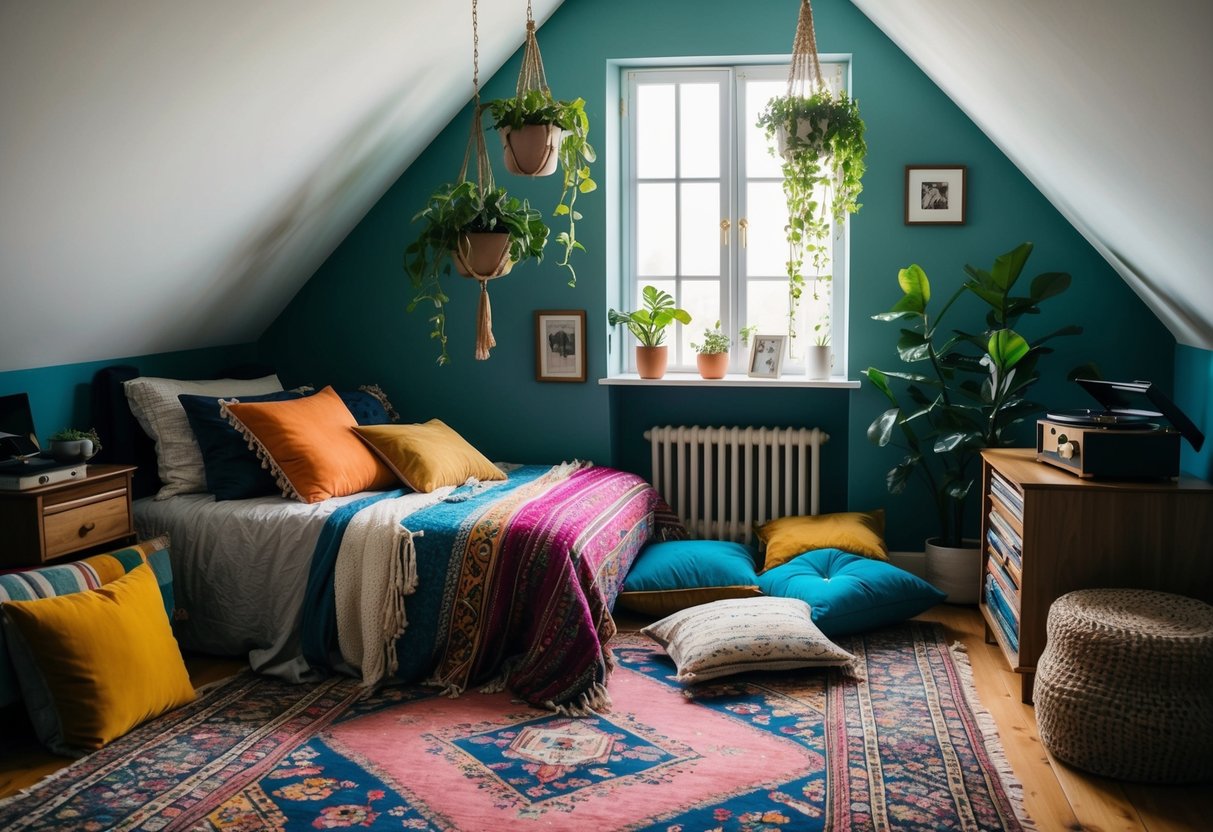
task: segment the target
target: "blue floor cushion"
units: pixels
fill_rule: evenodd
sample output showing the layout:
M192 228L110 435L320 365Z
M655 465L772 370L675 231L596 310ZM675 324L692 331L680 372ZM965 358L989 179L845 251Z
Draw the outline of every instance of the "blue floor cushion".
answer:
M740 543L708 540L680 540L650 544L641 551L629 572L617 603L634 612L657 616L665 616L686 608L718 600L759 596L755 550Z
M946 594L914 575L887 562L859 556L836 549L819 549L804 554L759 576L758 582L763 594L801 599L811 606L813 622L828 636L832 638L895 623L918 614L943 601Z

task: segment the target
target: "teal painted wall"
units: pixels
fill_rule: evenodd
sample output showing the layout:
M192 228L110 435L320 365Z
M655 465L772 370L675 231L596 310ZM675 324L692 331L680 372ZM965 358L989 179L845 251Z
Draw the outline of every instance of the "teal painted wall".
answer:
M1181 470L1209 481L1213 481L1213 352L1180 344L1176 349L1174 402L1194 422L1206 439L1199 453L1186 442L1182 443Z
M93 425L90 397L90 384L96 371L109 366L122 364L137 366L142 374L175 378L211 378L223 368L256 361L256 344L245 344L121 358L0 373L0 395L25 392L29 394L32 413L42 446L47 447L46 439L53 433L65 427L87 428Z
M424 309L405 314L411 292L401 267L403 249L417 234L409 221L435 186L458 175L471 114L466 107L358 225L265 334L260 345L289 385L320 378L342 383L380 382L408 420L441 417L493 458L544 462L576 457L631 467L645 456L639 429L654 421L696 423L803 424L830 417L830 505L855 509L889 508L889 543L896 549L920 550L931 529L929 498L921 494L889 497L883 477L898 455L868 445L865 427L883 407L876 392L732 390L686 394L666 388L608 388L593 383L608 372L606 317L608 294L618 283L618 252L609 249L607 210L618 207L618 186L607 176L619 118L608 61L634 58L783 54L790 52L798 4L793 0L738 5L722 0L683 0L666 2L567 0L538 33L547 72L555 96L586 98L599 154L599 191L580 198L578 235L589 251L578 260L578 287L570 290L552 256L538 267L529 264L491 285L494 328L499 345L488 362L473 361L476 283L458 278L449 280L451 365L438 369ZM964 263L989 266L995 256L1027 239L1037 243L1028 274L1057 270L1073 273L1075 286L1022 328L1030 338L1070 322L1084 325L1088 334L1061 343L1034 398L1054 408L1083 406L1083 392L1063 379L1069 367L1095 359L1109 378L1151 378L1170 389L1174 340L1122 281L981 131L884 35L846 0L818 0L813 7L820 51L852 55L852 87L868 127L869 154L862 211L851 220L850 378L871 364L896 369L896 327L869 320L897 300L897 269L918 261L943 297L961 283ZM908 227L903 224L904 167L908 164L965 164L969 168L968 223L962 227ZM534 381L534 309L587 309L589 384L543 384ZM555 178L529 180L510 177L495 158L499 181L548 212L559 194ZM484 87L485 98L511 96L521 57L518 53ZM960 306L949 317L958 327L971 325L976 306Z

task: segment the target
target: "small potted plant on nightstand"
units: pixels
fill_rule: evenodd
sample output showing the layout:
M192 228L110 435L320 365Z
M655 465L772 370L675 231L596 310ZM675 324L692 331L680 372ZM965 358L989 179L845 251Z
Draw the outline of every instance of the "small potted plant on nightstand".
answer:
M730 340L720 329L720 321L717 319L712 329L705 329L703 343L699 344L692 342L691 347L697 352L697 366L702 379L719 379L724 377L728 372Z
M83 463L90 459L101 450L101 443L95 429L91 428L87 431L69 428L54 433L49 439L51 456L59 462L70 463Z

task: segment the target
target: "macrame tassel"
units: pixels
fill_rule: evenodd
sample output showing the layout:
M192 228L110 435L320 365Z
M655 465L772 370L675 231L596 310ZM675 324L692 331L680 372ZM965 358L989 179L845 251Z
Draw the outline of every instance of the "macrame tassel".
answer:
M480 280L481 290L478 309L478 316L477 339L475 356L476 360L487 360L490 356L490 350L497 345L492 332L491 308L487 288L487 280Z

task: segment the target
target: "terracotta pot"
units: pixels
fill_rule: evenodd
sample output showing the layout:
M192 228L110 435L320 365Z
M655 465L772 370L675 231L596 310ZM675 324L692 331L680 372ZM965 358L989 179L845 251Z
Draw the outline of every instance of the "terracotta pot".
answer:
M699 372L703 379L721 379L727 374L729 363L729 353L725 353L698 354L696 361Z
M926 565L926 581L948 594L945 602L953 604L976 604L980 595L982 579L981 551L978 540L965 539L963 547L945 547L937 544L938 538L930 538L925 542Z
M668 347L664 345L654 347L636 346L636 363L639 376L645 379L661 379L665 374L668 362Z
M558 155L562 134L561 128L556 125L525 125L516 129L508 127L499 128L498 132L502 142L506 169L512 174L528 176L546 176L555 172L559 160Z
M460 235L460 245L451 255L456 271L463 276L485 278L505 275L512 269L513 263L508 256L510 237L508 233L490 232L466 232Z

